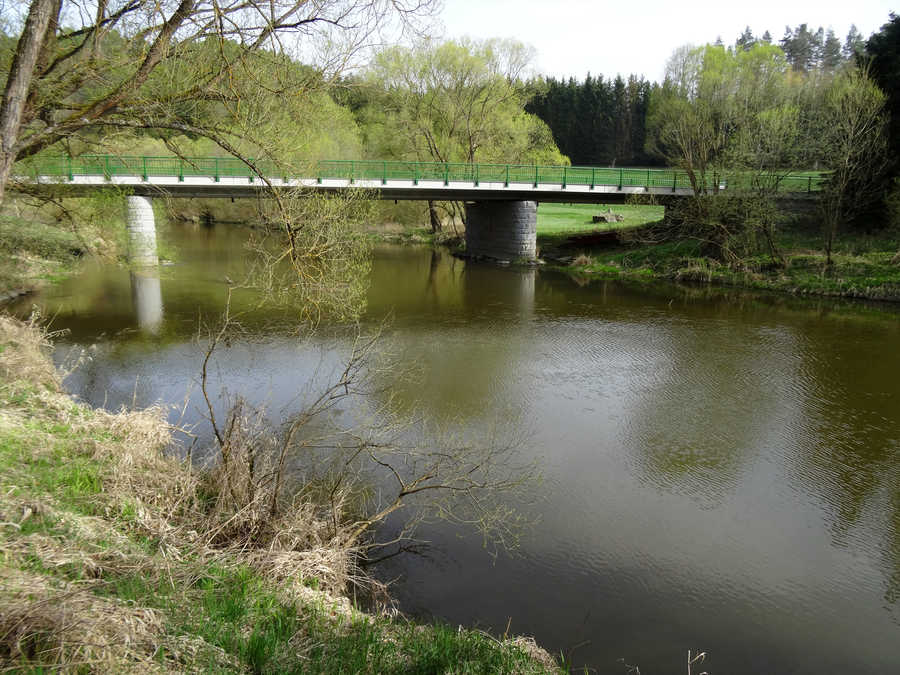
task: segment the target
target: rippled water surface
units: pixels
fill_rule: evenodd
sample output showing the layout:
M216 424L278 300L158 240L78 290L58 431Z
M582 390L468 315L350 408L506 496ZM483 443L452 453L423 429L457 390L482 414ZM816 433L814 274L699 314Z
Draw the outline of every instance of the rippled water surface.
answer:
M493 630L534 635L544 646L601 672L626 673L620 658L648 673L680 672L688 648L708 650L707 671L716 673L900 673L900 313L890 308L674 287L629 287L608 283L579 284L552 273L469 264L429 249L385 247L375 252L365 323L372 326L393 315L385 344L419 372L415 381L387 382L395 394L435 420L461 420L476 435L510 422L528 435L524 451L542 460L544 479L525 509L539 519L524 535L516 553L493 556L479 537L439 524L425 528L431 555L394 560L383 571L404 611ZM174 231L180 263L143 278L117 268L95 268L16 307L21 313L38 303L56 328L69 328L56 353L61 362L86 347L93 356L68 379L69 388L96 405L179 403L175 415L190 423L201 420L196 381L204 346L194 338L199 323L221 310L226 278L243 265L242 230L219 228ZM339 364L349 347L343 333L325 328L304 341L270 328L273 317L255 314L246 318L247 339L230 344L214 363L217 384L285 412L296 406L302 385Z

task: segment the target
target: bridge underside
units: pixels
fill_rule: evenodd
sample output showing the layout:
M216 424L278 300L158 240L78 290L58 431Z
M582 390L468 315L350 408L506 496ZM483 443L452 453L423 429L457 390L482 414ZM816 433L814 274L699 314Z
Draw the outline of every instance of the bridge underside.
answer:
M270 178L268 183L243 177L222 177L217 181L210 177L150 177L146 180L130 176L115 176L107 180L100 176L75 176L70 181L53 178L39 178L38 184L71 196L84 196L104 189L122 191L138 196L188 198L258 198L272 187L284 189L304 189L334 193L355 189L374 193L374 198L388 200L449 201L521 201L571 203L624 203L638 195L652 195L659 203L692 195L692 191L686 188L597 185L569 185L564 187L557 183L482 182L476 185L471 182L390 180L386 181L327 179L284 180L280 178ZM35 182L29 181L30 190L35 188Z

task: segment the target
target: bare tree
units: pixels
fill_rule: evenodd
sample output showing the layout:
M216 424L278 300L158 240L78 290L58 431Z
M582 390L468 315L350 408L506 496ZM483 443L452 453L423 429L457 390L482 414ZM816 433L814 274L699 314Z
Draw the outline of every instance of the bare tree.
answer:
M0 202L15 162L94 129L156 129L207 136L231 153L236 147L223 141L231 132L210 118L191 114L203 101L228 108L248 99L236 91L253 72L240 64L252 54L273 58L284 56L314 62L311 80L331 77L349 63L355 53L383 39L382 31L388 27L405 29L429 11L432 0L275 0L262 4L249 0L184 0L159 3L146 0L101 0L85 5L69 0L30 0L13 53L0 111ZM276 84L281 91L296 92L297 82Z
M401 376L395 364L380 351L381 329L356 336L343 363L319 389L306 391L302 407L279 425L239 396L231 398L224 418L217 415L209 378L209 362L239 325L227 306L222 322L207 334L208 343L200 383L217 449L218 462L212 474L216 499L212 544L276 546L278 541L292 541L294 511L316 510L318 519L329 523L330 547L354 553L363 566L416 547L415 528L426 519L438 518L476 528L494 545L512 547L522 519L509 503L538 477L534 461L522 459L523 433L502 426L491 438L464 438L436 430L414 413L401 411L391 393L391 383ZM377 527L393 514L404 513L400 527L385 540L375 537ZM340 422L348 416L334 413L353 409L350 422Z
M824 84L813 118L811 143L815 148L823 166L830 171L823 188L820 202L827 265L831 266L834 242L840 227L857 215L868 204L879 197L879 176L887 161L886 117L884 113L885 96L864 71L854 69L841 72Z

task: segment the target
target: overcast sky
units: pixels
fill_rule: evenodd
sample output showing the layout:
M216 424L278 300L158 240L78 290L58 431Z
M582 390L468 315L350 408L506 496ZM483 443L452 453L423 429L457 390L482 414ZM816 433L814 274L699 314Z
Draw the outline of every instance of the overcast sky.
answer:
M582 78L589 72L606 76L641 74L652 80L660 80L666 60L675 48L684 44L705 44L721 36L725 44L732 44L747 24L758 37L767 29L776 42L783 36L786 24L794 27L805 22L813 29L832 27L842 42L853 23L866 38L888 21L890 11L898 13L899 0L754 0L737 2L733 0L491 0L444 0L445 5L441 18L447 38L467 36L477 38L512 37L537 48L536 70L547 75Z

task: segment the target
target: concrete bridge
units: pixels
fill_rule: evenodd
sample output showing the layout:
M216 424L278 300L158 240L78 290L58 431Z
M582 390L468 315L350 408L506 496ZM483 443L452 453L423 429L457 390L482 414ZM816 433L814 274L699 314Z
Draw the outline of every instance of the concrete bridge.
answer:
M75 158L66 156L46 158L18 167L17 182L51 187L73 196L113 189L128 192L128 224L134 260L151 263L156 261L155 226L150 199L155 196L252 198L273 189L308 189L336 193L353 189L369 191L378 199L464 201L467 213L466 236L467 252L473 256L504 260L530 260L536 256L536 215L538 202L591 203L623 203L635 195L651 195L664 206L694 194L685 171L656 169L445 163L370 160L322 160L290 172L269 162L220 157L191 158L101 155L86 155ZM779 189L790 195L809 194L819 189L821 176L788 176L779 182ZM712 192L727 187L714 176L706 187Z

